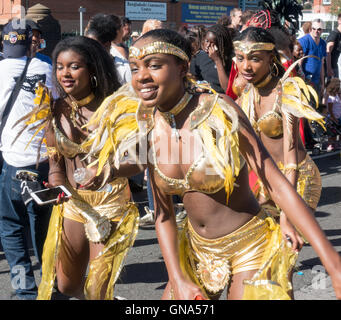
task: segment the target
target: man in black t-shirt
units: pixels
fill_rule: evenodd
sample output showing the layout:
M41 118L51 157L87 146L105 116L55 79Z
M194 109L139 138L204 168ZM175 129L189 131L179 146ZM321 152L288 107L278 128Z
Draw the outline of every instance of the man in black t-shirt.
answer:
M341 51L341 14L339 14L338 17L338 28L330 33L327 40L327 74L328 78L335 77L339 77L338 63L338 59L340 55Z

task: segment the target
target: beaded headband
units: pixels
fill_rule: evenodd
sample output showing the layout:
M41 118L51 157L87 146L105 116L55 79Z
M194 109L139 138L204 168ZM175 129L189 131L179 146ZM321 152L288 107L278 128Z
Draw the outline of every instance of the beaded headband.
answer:
M157 53L168 54L174 55L185 61L189 62L189 58L187 55L183 50L176 46L172 44L166 42L156 41L157 42L153 42L146 45L141 48L137 48L133 46L132 45L129 49L129 58L134 58L140 60L144 58L144 57L148 55Z
M241 51L246 54L248 54L253 51L264 51L262 50L268 51L272 51L275 47L276 46L272 43L255 42L239 41L235 41L233 42L235 50Z

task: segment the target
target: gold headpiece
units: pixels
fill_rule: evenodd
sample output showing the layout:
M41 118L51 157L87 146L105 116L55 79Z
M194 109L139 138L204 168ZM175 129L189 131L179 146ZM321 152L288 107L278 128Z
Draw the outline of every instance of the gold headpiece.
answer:
M276 46L272 43L255 42L241 41L235 41L233 42L234 46L235 51L236 50L241 51L246 54L248 54L253 51L264 51L262 50L268 51L272 51L275 47Z
M176 46L172 44L166 42L156 41L157 42L153 42L146 45L141 48L137 48L133 46L130 47L129 52L129 58L142 59L146 56L152 54L158 53L175 55L176 56L183 60L188 62L189 61L189 57L187 55L183 50Z

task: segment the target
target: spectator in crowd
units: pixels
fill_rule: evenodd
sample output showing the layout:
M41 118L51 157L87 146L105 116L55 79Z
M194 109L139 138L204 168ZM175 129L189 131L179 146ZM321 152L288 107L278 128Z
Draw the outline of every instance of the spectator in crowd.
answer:
M241 19L241 25L242 23L241 30L239 31L243 31L248 27L247 23L251 18L254 14L255 12L252 10L247 10L243 11Z
M299 41L297 39L294 43L292 54L294 62L300 59L304 56L302 47ZM297 75L304 79L305 77L301 64L302 63L298 63L295 68L296 72Z
M220 24L226 27L227 28L232 28L232 20L231 16L229 16L225 14L221 15L217 21L217 24Z
M191 31L197 34L198 39L199 43L199 50L203 49L202 48L202 46L203 40L206 34L206 30L207 28L203 25L198 25L191 27L190 30Z
M1 241L5 255L10 267L10 273L12 279L19 274L25 277L16 285L15 294L20 299L37 299L37 288L34 276L29 250L29 242L26 238L27 230L30 230L33 249L40 265L42 261L42 252L50 216L50 206L40 206L30 198L23 199L21 185L24 180L28 183L35 184L37 188L43 186L42 182L47 180L49 167L45 154L47 149L43 146L40 150L39 140L43 138L41 133L27 146L28 142L33 138L33 132L24 130L18 139L17 135L23 130L23 125L13 126L22 116L32 111L34 107L35 90L38 82L43 82L47 87L52 88L51 78L52 67L49 63L34 57L29 61L27 57L31 57L32 31L30 26L22 21L15 19L4 26L2 41L3 39L4 55L5 59L0 62L0 109L2 115L11 94L27 63L28 63L27 71L19 90L17 97L14 102L7 118L2 118L1 135L1 150L3 158L3 165L0 177L0 229ZM40 154L39 167L36 166L37 154Z
M116 37L111 43L110 54L114 57L115 65L118 74L118 78L121 85L131 81L131 72L125 49L120 45L123 41L123 32L121 19L115 15L110 15L112 22L113 27L116 31Z
M310 33L311 31L312 26L312 22L311 21L307 21L302 24L301 30L299 34L298 39Z
M323 95L324 89L324 81L325 77L324 66L324 61L327 55L326 50L326 42L321 38L321 34L323 29L323 21L320 19L316 19L312 21L312 28L310 33L304 36L298 40L302 47L305 56L308 55L312 55L316 57L310 57L304 60L302 64L302 68L305 75L306 80L312 83L314 87L318 94Z
M242 10L239 8L235 8L230 11L231 23L231 27L237 30L238 31L240 31L242 24L241 20L242 14Z
M46 42L45 41L42 37L42 31L38 24L32 20L28 19L26 19L26 23L31 27L32 31L32 36L31 55L32 57L36 56L35 57L52 65L52 62L50 57L46 55L40 53L39 51L43 49L42 46L44 46Z
M340 55L341 49L341 14L339 14L338 17L338 26L336 30L331 31L327 39L327 77L329 78L334 77L338 78L339 76L338 61Z
M129 49L127 43L129 42L132 32L132 24L130 19L126 17L121 17L122 27L122 32L123 30L122 36L122 40L119 44L117 41L116 45L121 47L123 48L125 52L125 56L128 57L129 51Z
M336 124L341 125L341 96L340 83L340 79L336 78L332 78L328 83L326 89L326 95L325 99L330 117Z
M150 20L146 20L143 25L141 35L142 35L147 32L151 30L158 29L159 29L163 28L163 24L160 20L154 19L148 19Z
M200 50L195 57L193 57L190 63L190 73L199 81L206 81L215 92L226 93L232 62L232 41L230 33L227 28L219 24L217 24L208 28L202 45L203 50Z
M118 27L118 20L111 15L103 14L104 13L99 13L90 18L88 25L85 29L84 34L86 37L91 38L101 43L104 47L107 52L110 53L111 46L112 40L116 39L117 35L120 30L120 27Z

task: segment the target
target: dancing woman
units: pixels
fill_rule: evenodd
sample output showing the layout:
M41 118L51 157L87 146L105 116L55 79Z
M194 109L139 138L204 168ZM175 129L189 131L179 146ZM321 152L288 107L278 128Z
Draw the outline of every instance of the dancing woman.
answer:
M129 186L126 178L112 178L110 167L106 167L89 188L84 188L76 178L75 171L84 169L92 159L86 158L88 150L87 142L96 132L96 127L82 128L102 103L107 103L105 99L120 87L112 59L99 42L85 37L76 37L63 40L56 47L53 54L53 71L55 83L60 98L54 101L42 86L38 91L37 108L24 118L30 123L40 119L45 120L39 129L46 127L46 140L49 156L50 171L47 187L64 185L72 192L72 197L67 201L61 196L54 207L43 252L42 280L39 288L38 299L50 299L56 275L58 288L61 293L81 299L114 299L114 283L120 272L124 257L134 241L137 233L139 216L137 208L131 203ZM89 264L89 271L86 278L86 272Z
M121 159L136 137L149 137L149 166L155 202L156 231L168 273L169 280L162 298L193 299L198 297L217 298L228 284L228 299L289 299L288 291L292 289L287 276L295 262L298 243L289 248L277 224L259 205L248 186L248 164L269 187L270 195L311 243L331 276L337 297L341 298L341 259L323 233L308 207L281 173L255 133L245 115L233 101L224 95L194 94L188 92L186 76L191 52L190 46L182 36L170 30L159 29L148 32L136 41L131 49L129 58L132 71L132 85L136 94L130 92L128 88L115 94L117 99L138 101L135 115L132 107L117 104L112 110L100 110L97 115L103 126L103 139L99 137L92 147L95 153L98 142L101 150L99 157L102 162L106 159L113 163L114 175L120 175L119 163L115 160ZM182 231L178 234L172 202L172 194L181 194L188 217ZM295 229L283 223L281 229L291 239L295 239ZM113 139L104 139L110 133Z
M241 33L234 43L237 65L241 74L248 83L241 96L239 102L261 140L263 144L288 180L297 190L310 208L314 211L317 207L321 192L321 180L319 170L307 153L299 136L299 118L306 118L317 121L323 125L323 117L309 105L311 96L316 98L316 94L312 88L306 85L301 78L288 76L293 66L286 73L279 61L279 55L275 48L274 38L267 31L260 28L250 27ZM260 204L269 205L279 214L281 210L274 203L268 191L268 186L259 180L257 193ZM281 219L287 219L282 212Z

